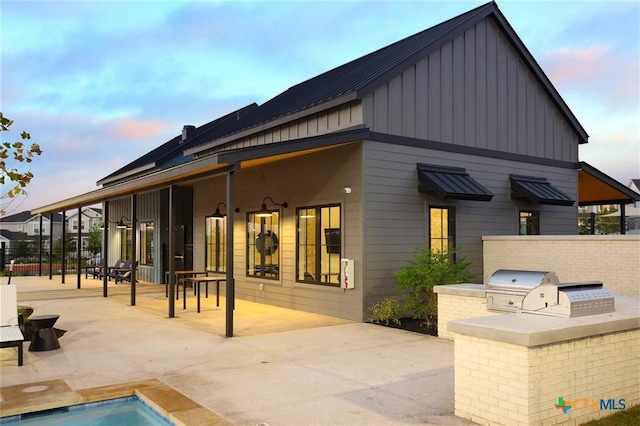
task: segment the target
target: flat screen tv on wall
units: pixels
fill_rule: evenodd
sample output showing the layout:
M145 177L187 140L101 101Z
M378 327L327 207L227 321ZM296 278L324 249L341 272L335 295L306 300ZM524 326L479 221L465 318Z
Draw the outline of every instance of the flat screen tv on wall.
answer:
M329 254L340 254L340 245L341 243L340 228L325 228L326 252Z

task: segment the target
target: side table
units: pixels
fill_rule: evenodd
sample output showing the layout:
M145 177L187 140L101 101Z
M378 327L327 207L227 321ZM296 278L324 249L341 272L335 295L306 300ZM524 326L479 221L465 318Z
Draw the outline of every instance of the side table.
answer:
M53 327L60 315L43 315L39 316L33 316L29 317L29 321L34 325L34 333L29 347L29 351L46 351L60 348L60 345L54 330Z

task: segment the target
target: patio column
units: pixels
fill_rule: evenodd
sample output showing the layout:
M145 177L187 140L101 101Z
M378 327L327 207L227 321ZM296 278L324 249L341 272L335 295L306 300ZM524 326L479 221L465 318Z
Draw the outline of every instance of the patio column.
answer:
M626 215L625 206L624 204L620 204L620 234L622 235L626 234Z
M61 239L62 237L61 244L61 283L65 285L66 265L66 211L62 211L62 234Z
M137 259L136 255L137 241L137 196L134 192L131 197L131 214L132 220L131 249L131 271L130 275L131 287L130 286L131 294L131 306L136 306L136 267Z
M234 225L234 211L235 207L234 194L234 181L235 169L227 173L226 203L227 209L227 222L226 269L226 330L225 337L233 337L233 313L235 306L235 293L234 272L233 267L234 261L233 257Z
M108 260L108 252L109 246L108 242L109 230L109 202L104 200L103 207L103 235L102 262L103 274L102 272L103 286L103 297L107 297L108 293L108 286L107 265L109 265Z
M77 214L78 218L77 241L76 253L77 255L77 288L80 289L81 287L81 245L82 227L82 223L81 219L82 215L82 208L78 206L78 212Z
M175 240L174 236L175 220L174 193L174 185L170 185L168 189L169 194L168 195L168 238L169 251L168 258L164 260L169 263L168 285L169 289L168 296L168 314L169 318L175 318L175 263L174 259L175 251Z
M49 236L49 280L52 280L53 260L53 220L54 216L53 213L49 213L49 227L50 225Z

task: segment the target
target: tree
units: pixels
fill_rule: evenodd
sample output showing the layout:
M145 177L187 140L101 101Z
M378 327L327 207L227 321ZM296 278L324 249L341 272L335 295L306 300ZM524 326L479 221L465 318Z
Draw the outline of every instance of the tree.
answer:
M619 211L615 208L604 208L597 217L596 224L596 232L599 234L620 234L620 217L605 217L605 215L613 213Z
M91 253L93 258L95 258L97 254L101 252L103 231L97 223L94 223L90 231L86 241L86 247Z
M33 143L29 146L25 143L32 138L29 133L23 131L20 135L22 141L10 142L3 142L0 146L0 186L3 188L0 193L0 216L6 215L9 205L20 195L27 195L26 188L34 177L33 173L29 170L24 171L20 171L18 167L23 163L31 163L34 156L41 155L42 151L37 143ZM7 133L13 121L3 116L2 112L0 112L0 130ZM9 183L9 188L5 193L4 185Z

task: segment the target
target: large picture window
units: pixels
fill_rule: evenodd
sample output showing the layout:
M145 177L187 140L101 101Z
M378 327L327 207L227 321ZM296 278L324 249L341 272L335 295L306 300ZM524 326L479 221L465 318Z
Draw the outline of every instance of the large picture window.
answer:
M222 218L206 217L205 230L205 268L207 271L218 272L226 272L226 255L227 251L226 246L227 242L226 233L226 218Z
M275 280L279 279L280 254L279 240L280 234L280 225L279 221L280 215L278 211L272 211L270 217L258 216L255 211L247 214L247 276L251 277L271 279Z
M153 266L154 262L154 221L145 221L140 223L140 265Z
M429 248L435 252L446 252L455 249L455 211L453 207L445 207L431 206L429 209Z
M339 286L340 280L341 236L342 232L341 221L341 207L337 205L328 205L326 206L303 207L297 209L297 253L296 276L298 282Z
M537 211L523 211L525 210L519 212L519 235L539 235L540 233L539 229L540 217L540 213Z

